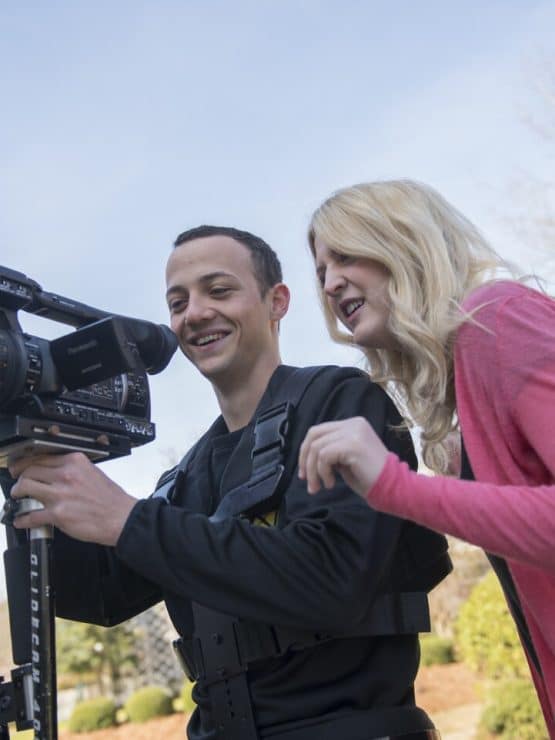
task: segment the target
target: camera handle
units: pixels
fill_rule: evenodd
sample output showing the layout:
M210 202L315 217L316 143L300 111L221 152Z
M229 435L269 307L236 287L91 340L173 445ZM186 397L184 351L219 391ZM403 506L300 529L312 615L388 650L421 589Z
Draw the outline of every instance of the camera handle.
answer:
M17 730L34 728L34 740L57 740L57 711L55 633L55 606L52 582L52 563L53 527L45 526L30 529L24 541L22 530L15 530L11 523L14 517L43 508L42 504L34 499L23 499L16 503L8 497L13 480L6 475L0 475L3 492L7 499L3 521L7 528L8 549L5 553L6 574L14 659L21 667L12 671L12 683L5 683L0 678L0 740L9 739L8 721L16 721ZM16 601L14 594L26 592L25 604L19 597ZM30 632L22 637L21 624ZM12 581L11 590L8 575L9 568L13 571L10 575Z

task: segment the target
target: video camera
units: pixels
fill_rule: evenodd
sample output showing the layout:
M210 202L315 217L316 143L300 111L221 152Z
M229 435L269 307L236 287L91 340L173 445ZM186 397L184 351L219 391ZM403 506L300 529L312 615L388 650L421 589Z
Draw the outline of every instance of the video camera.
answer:
M0 484L6 500L2 522L6 527L8 548L4 553L14 663L20 666L11 672L12 681L6 683L0 675L0 739L9 738L8 723L15 722L18 730L33 727L37 740L57 740L57 731L54 591L51 585L53 528L49 525L28 530L14 528L14 516L43 507L31 498L15 502L9 496L13 481L6 468L21 455L49 452L82 451L94 462L129 454L131 448L154 440L155 429L150 420L150 399L147 375L159 372L167 366L177 347L176 337L168 327L109 313L43 290L39 284L19 272L0 266ZM22 332L17 315L19 309L75 327L75 331L51 341Z
M52 451L84 451L92 460L105 460L129 454L131 448L153 441L156 429L150 419L150 400L147 374L156 374L167 366L177 347L177 339L168 327L133 318L112 314L42 290L40 285L19 272L0 266L0 468L8 466L9 462L25 454ZM19 309L77 328L73 332L51 341L24 333L16 317Z

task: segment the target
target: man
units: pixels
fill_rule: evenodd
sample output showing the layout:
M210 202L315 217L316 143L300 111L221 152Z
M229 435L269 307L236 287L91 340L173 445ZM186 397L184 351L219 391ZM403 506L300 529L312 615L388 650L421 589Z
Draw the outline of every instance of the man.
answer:
M20 518L17 526L39 526L49 522L65 533L55 536L57 613L70 618L113 625L163 599L181 637L180 651L189 672L196 681L194 696L198 706L187 727L190 740L257 740L324 740L343 736L352 740L402 736L408 740L436 737L429 718L414 705L413 683L418 664L418 630L426 628L425 592L448 572L444 538L405 522L374 512L341 482L318 497L309 496L295 469L299 446L308 428L319 421L364 415L393 451L415 464L409 436L391 430L401 421L389 398L361 372L340 368L322 368L307 384L295 370L281 365L277 327L288 310L289 296L277 257L266 243L251 234L228 228L200 227L179 235L167 266L167 298L172 327L187 358L212 383L222 414L179 466L164 476L154 497L137 502L80 454L49 456L16 464L11 474L21 475L11 495L29 495L42 502L46 509ZM282 457L283 467L270 460L276 448ZM289 433L285 431L281 414L289 414ZM289 391L298 395L288 408ZM281 419L271 432L272 418Z

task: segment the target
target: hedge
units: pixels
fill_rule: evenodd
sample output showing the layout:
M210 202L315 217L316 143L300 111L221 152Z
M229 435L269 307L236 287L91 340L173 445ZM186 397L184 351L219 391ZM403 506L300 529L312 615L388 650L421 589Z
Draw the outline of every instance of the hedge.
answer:
M420 647L421 655L420 664L426 666L440 664L445 664L455 662L453 642L449 639L440 637L434 634L425 634L420 637Z
M110 699L102 697L84 701L76 705L68 721L68 729L72 732L76 733L93 731L113 726L116 724L116 704Z
M521 679L513 679L502 682L491 691L486 707L482 713L481 724L487 731L508 740L549 740L543 717L533 684L529 680Z
M470 667L481 674L494 679L529 678L529 671L526 659L512 618L509 612L502 590L494 573L490 571L473 589L468 599L461 608L455 624L455 641L457 652Z
M164 688L156 686L149 686L138 690L131 695L124 704L124 709L128 717L130 722L139 723L144 722L152 718L171 714L173 712L172 699L170 695Z
M190 715L195 709L197 705L196 704L192 697L192 692L194 684L187 680L186 680L183 685L181 689L180 696L182 711Z

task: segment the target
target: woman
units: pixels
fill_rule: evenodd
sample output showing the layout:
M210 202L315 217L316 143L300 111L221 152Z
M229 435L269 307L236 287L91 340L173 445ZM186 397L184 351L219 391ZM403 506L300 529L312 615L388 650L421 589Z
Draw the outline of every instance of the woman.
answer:
M416 475L385 448L365 420L355 419L324 424L311 428L301 449L299 471L311 494L332 483L336 472L373 507L464 539L505 560L493 558L520 632L551 737L555 737L555 438L552 421L555 403L555 301L517 281L500 277L508 269L471 223L430 187L407 180L356 185L333 194L314 214L308 231L326 320L332 339L359 346L367 357L372 378L392 391L406 411L407 422L420 425L423 459L440 477ZM455 430L463 433L463 476L476 482L445 476L453 471L453 439Z

